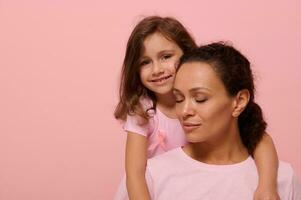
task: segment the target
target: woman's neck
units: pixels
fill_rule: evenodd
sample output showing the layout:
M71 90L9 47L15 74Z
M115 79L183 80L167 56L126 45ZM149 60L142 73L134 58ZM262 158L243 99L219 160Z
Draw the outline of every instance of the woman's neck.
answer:
M232 164L241 162L246 159L249 155L247 148L243 144L240 137L238 129L237 131L227 134L223 134L227 137L220 138L214 141L209 141L197 143L189 143L183 147L184 152L194 159L208 164L214 164L221 165Z

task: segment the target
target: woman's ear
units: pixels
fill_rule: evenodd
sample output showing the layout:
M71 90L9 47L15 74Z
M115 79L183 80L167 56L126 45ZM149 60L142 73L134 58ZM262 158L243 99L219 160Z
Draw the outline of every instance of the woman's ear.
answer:
M242 89L244 90L239 91L236 96L234 100L234 108L232 114L233 117L238 117L243 111L246 107L248 103L250 98L250 94L248 90L246 89Z

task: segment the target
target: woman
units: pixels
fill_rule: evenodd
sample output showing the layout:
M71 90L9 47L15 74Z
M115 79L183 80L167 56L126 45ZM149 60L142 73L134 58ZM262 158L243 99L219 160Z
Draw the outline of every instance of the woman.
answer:
M174 94L177 102L176 111L186 135L188 144L181 148L176 149L149 160L146 173L147 182L152 199L225 199L230 200L235 199L252 199L258 179L255 163L251 156L258 142L263 137L266 126L260 107L254 102L254 85L252 73L248 59L234 48L223 43L213 43L199 48L183 56L180 62L174 85ZM289 199L301 199L301 192L292 169L289 164L280 162L278 173L278 192L282 200Z

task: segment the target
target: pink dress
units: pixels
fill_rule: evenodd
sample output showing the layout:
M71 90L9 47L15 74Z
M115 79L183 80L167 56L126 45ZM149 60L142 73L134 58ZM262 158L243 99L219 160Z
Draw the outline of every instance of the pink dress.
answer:
M148 158L154 157L172 149L185 145L186 143L184 132L178 119L169 118L165 115L157 108L154 113L152 101L148 99L141 100L145 110L149 112L152 117L149 120L147 124L143 126L139 125L139 118L135 116L127 116L127 119L123 127L126 132L133 132L147 137L148 141L148 147L147 152ZM124 177L115 196L114 200L121 200L128 199L127 191L126 190L125 177Z

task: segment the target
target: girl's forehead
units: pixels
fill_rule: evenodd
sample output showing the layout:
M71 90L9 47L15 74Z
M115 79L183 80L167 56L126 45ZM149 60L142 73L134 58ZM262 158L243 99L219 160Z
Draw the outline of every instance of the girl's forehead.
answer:
M175 47L179 48L175 41L172 40L166 37L160 33L156 32L145 38L145 40L143 42L143 48L147 50L151 48L162 48L160 49L169 48L175 48Z

